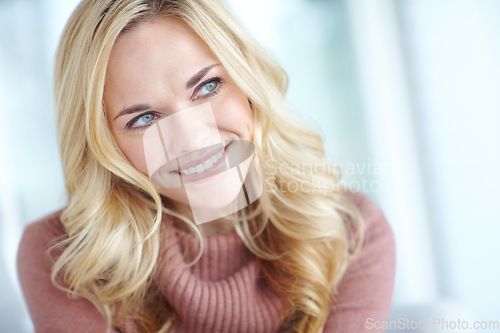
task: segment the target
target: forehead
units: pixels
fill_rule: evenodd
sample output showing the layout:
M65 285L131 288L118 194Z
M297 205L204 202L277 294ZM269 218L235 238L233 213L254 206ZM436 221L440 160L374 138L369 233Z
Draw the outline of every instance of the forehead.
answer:
M175 17L161 17L156 19L140 23L131 30L126 32L118 38L113 47L109 63L112 67L114 63L122 61L126 58L130 60L139 60L136 58L146 58L153 61L155 60L164 63L167 61L175 62L181 60L188 60L193 59L198 56L212 56L211 51L205 43L189 26L179 19Z
M216 58L203 40L178 18L170 17L163 17L140 23L131 30L126 32L118 38L113 47L108 64L105 87L105 101L108 107L115 108L136 102L131 100L135 96L146 93L150 95L156 92L175 91L185 84L192 74L201 68L217 62Z

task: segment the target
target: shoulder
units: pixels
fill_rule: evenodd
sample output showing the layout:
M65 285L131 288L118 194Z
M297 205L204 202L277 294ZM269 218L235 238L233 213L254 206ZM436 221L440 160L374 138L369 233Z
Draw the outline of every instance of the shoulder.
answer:
M27 306L34 324L36 332L58 333L67 332L106 332L106 324L104 320L90 302L84 299L69 298L67 293L56 288L51 282L51 272L55 261L63 249L57 247L52 250L54 246L67 237L60 220L61 210L60 210L38 220L25 228L18 250L17 259L17 266L19 279Z
M359 254L347 269L345 276L341 283L340 287L347 287L347 285L354 283L358 286L364 282L363 277L368 277L372 279L372 287L375 280L382 282L380 278L383 277L387 278L383 283L386 288L383 290L392 295L392 290L395 272L395 243L392 229L382 210L372 199L365 195L357 192L346 192L346 196L354 203L359 210L362 216L362 226L364 234L361 250ZM376 286L381 288L381 285Z
M49 249L63 239L65 232L60 220L61 211L57 211L30 224L25 228L18 248L17 259L17 267L19 279L25 299L33 321L36 322L43 319L37 318L40 312L37 310L45 304L44 299L47 298L47 291L56 289L51 282L51 271L55 258L50 255Z
M364 231L364 237L363 248L366 253L366 246L370 247L376 244L384 246L388 250L394 251L394 238L392 229L381 208L377 204L376 202L369 197L359 192L346 191L344 193L348 200L354 204L360 212L363 220L362 224ZM383 242L382 240L388 241L388 243Z
M49 249L65 238L65 233L64 229L60 221L61 209L36 221L27 226L24 231L18 248L17 261L19 278L22 285L26 278L32 278L34 274L39 274L43 272L50 271L53 264L54 259L50 257Z
M19 255L21 260L25 254L34 254L31 252L41 250L44 248L46 250L64 237L65 233L63 226L60 221L60 217L62 210L58 210L28 225L24 230L19 247Z
M395 245L393 232L384 214L378 205L370 198L360 193L352 192L345 192L346 196L359 210L363 218L364 238L360 252L347 269L338 287L338 292L328 319L326 323L324 332L346 331L367 332L367 323L371 320L385 320L390 310L394 285L395 271Z
M36 267L45 266L52 266L48 259L48 250L54 245L64 238L65 232L60 220L61 210L60 210L42 218L26 227L24 231L19 245L17 258L19 275L22 283L23 277L33 274Z

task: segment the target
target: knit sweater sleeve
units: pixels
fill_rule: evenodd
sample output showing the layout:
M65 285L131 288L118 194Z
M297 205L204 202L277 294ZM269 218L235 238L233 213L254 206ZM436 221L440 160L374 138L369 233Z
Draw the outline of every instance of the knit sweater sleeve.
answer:
M49 255L47 250L59 240L65 234L59 219L59 212L50 215L28 226L25 230L19 246L17 259L18 273L23 292L36 332L41 333L93 332L100 333L106 332L106 322L103 317L90 302L82 298L74 299L68 297L66 293L52 286L50 275L54 260ZM120 332L115 329L110 332Z
M395 274L395 245L392 231L380 208L368 198L358 193L347 193L348 197L357 205L363 215L365 226L365 238L360 255L348 268L338 288L338 294L335 300L324 328L324 333L343 332L380 332L372 327L370 323L386 320L390 310Z

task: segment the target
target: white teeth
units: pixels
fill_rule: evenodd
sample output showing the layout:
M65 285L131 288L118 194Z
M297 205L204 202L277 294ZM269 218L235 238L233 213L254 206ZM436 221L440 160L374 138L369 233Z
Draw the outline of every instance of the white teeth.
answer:
M224 148L223 150L212 156L203 162L193 167L191 167L187 169L182 169L181 172L184 175L188 175L197 173L201 173L211 168L222 156L224 152Z
M200 173L204 171L205 170L203 166L204 165L198 164L200 165L195 166L195 169L197 173Z
M212 167L213 163L210 160L206 160L206 161L202 163L203 166L205 170L206 170Z

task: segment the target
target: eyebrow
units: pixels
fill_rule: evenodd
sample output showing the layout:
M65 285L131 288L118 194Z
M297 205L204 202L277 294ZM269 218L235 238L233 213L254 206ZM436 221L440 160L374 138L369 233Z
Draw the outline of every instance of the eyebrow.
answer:
M148 104L138 104L127 108L121 111L114 119L115 120L120 117L124 115L131 114L143 111L149 109L151 109L151 106Z
M203 68L194 74L186 83L186 89L190 89L200 81L212 68L221 65L219 64L213 64ZM151 105L147 104L137 104L120 111L118 114L113 120L115 120L121 116L135 113L143 111L149 109L151 109Z
M218 64L213 64L203 68L193 75L186 83L186 89L190 89L191 88L201 80L213 67L218 66L220 65Z

